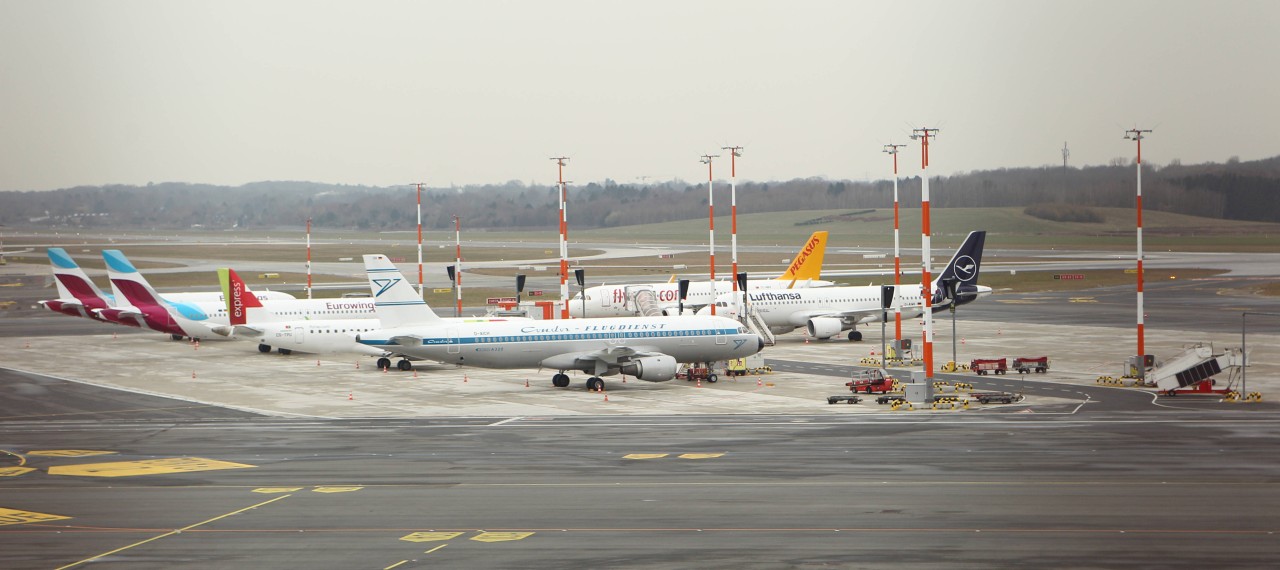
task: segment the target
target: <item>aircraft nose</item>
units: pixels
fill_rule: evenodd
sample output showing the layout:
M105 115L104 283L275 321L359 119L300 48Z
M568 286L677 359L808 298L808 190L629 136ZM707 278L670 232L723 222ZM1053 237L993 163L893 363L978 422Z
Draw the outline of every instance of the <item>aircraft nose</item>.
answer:
M758 347L757 352L758 352L762 351L765 346L765 342L762 336L756 335L757 337L758 343Z

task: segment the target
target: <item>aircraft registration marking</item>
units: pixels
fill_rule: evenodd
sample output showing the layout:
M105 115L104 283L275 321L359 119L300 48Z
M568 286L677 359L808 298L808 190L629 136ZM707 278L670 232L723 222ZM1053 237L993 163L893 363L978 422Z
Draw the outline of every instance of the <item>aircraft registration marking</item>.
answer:
M334 493L353 492L365 488L361 486L325 486L323 487L316 487L312 492L323 493Z
M6 477L19 476L35 470L34 468L22 467L9 467L5 468L0 468L0 477Z
M112 451L88 450L35 450L27 453L27 455L50 457L83 457L105 455L114 454L118 452Z
M399 540L413 542L434 542L451 540L463 535L463 532L415 532L400 538Z
M58 515L32 512L12 509L0 508L0 526L52 521L69 519L70 517Z
M194 472L229 469L251 468L256 466L204 458L185 457L178 458L87 464L52 467L48 470L50 475L61 475L103 477L120 477Z
M478 535L470 538L471 541L484 542L495 542L516 541L525 539L535 534L534 532L483 532Z
M650 454L634 453L623 456L624 459L656 459L666 457L671 454L666 453Z

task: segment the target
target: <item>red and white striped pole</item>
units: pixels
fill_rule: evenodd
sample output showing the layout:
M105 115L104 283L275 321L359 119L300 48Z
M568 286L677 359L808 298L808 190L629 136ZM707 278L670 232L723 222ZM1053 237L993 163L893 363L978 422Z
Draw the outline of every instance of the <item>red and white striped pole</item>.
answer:
M311 232L311 219L309 216L306 223L306 237L307 255L306 259L307 281L307 286L306 290L308 299L312 299L312 265L311 242L310 236Z
M924 303L923 322L923 354L926 377L926 381L933 381L933 333L931 267L931 240L929 178L927 172L929 161L929 138L936 135L938 129L925 127L913 130L912 138L922 140L922 212L922 284L921 293Z
M455 226L455 239L456 249L455 272L456 308L455 317L461 317L462 307L462 271L460 241L460 216L454 216Z
M711 315L716 316L716 307L715 302L717 297L715 279L715 259L714 222L714 200L713 185L712 160L720 155L703 155L701 161L708 165L708 185L709 207L709 240L711 297L709 305L711 309Z
M741 315L740 297L736 294L739 290L738 279L737 230L736 209L736 158L741 156L742 146L722 147L722 150L729 150L731 154L731 246L732 279L733 281L732 290L735 294L735 306Z
M893 157L893 188L894 236L894 269L895 297L900 294L901 286L900 226L899 221L898 159L898 149L907 145L893 144L884 145L884 151ZM895 339L902 340L901 304L894 302L895 322Z
M1140 360L1137 370L1137 378L1145 378L1145 348L1144 287L1142 211L1142 183L1141 142L1147 133L1153 132L1149 129L1139 129L1135 128L1126 131L1125 139L1137 141L1137 157L1136 161L1137 175L1136 204L1136 227L1137 249L1136 255L1137 273L1137 320L1137 353Z
M417 253L419 285L419 295L423 296L424 285L423 266L423 257L422 246L423 244L422 233L421 189L423 184L417 182Z
M566 219L567 193L562 169L570 158L561 156L550 158L558 163L559 204L560 258L560 273L561 319L569 319L569 294L567 276L568 268L567 223Z

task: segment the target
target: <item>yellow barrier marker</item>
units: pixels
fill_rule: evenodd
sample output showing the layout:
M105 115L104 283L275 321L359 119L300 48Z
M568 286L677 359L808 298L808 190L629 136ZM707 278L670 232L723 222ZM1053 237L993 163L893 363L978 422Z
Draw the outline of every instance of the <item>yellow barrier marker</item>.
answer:
M726 453L721 452L717 453L687 453L677 456L682 459L705 459L722 457Z
M670 454L666 453L654 454L646 454L636 453L634 454L629 454L624 456L623 459L633 459L637 460L644 459L654 459L666 457Z
M345 487L333 486L331 487L316 487L312 492L323 493L334 493L353 492L365 488L361 486L349 486Z

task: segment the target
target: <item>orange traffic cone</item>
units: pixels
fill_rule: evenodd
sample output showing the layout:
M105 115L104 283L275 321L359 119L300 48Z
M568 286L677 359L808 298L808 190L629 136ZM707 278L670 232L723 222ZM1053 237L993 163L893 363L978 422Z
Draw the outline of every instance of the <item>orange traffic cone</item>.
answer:
M354 398L353 392L349 392L348 400L353 402Z
M29 349L30 347L30 343L28 340L26 343L25 341L24 347L25 349Z
M763 386L762 381L762 380L759 376L757 379L757 386Z
M358 369L360 368L360 363L361 362L357 361L355 363L355 368Z
M876 354L876 352L873 347L870 351L870 356L875 356Z
M529 380L526 378L525 384L524 386L525 388L529 388L530 386Z
M465 373L464 375L464 383L468 383L469 381L468 377Z
M113 340L117 339L117 333L115 332L113 332L112 336Z
M389 369L389 366L382 368L382 372L385 374L388 373Z
M701 381L699 378L696 383L696 387L699 388L701 387Z
M418 378L418 372L415 367L414 371L413 376L415 379Z
M196 373L193 369L192 374L191 378L192 377L194 380L197 376Z
M966 339L963 337L962 336L961 343L962 344L966 344Z
M609 401L607 392L606 394L605 392L604 397L604 402L608 402Z
M321 366L321 363L319 359L317 359L316 364L317 366Z

